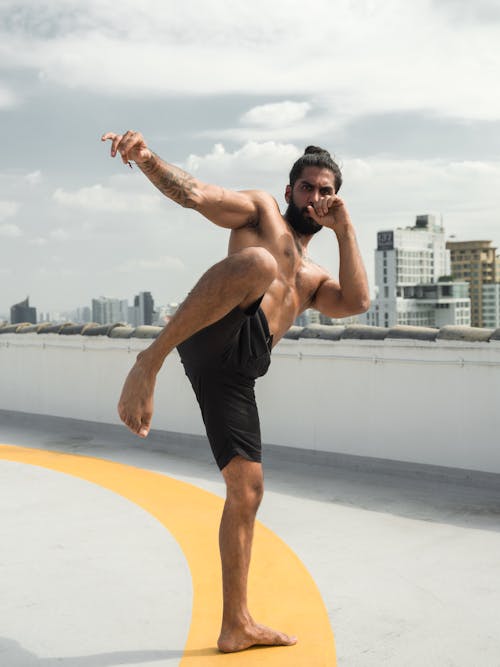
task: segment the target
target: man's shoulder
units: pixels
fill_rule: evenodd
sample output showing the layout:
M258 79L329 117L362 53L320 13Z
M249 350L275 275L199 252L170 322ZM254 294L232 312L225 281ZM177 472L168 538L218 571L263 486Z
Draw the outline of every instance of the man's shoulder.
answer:
M262 229L267 228L275 221L283 219L276 199L269 193L263 190L256 190L250 190L240 191L252 200L255 212L255 214L249 222L249 226Z
M246 190L240 191L252 199L256 204L264 206L269 206L278 207L278 204L275 198L269 193L263 190L255 189L251 190Z

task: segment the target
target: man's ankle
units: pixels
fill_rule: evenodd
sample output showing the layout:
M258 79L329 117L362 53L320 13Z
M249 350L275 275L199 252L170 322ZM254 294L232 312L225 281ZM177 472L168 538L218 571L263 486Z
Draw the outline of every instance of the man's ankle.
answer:
M239 613L228 614L224 614L221 626L223 631L230 631L236 629L243 628L247 626L251 626L253 624L253 620L249 612L237 612Z

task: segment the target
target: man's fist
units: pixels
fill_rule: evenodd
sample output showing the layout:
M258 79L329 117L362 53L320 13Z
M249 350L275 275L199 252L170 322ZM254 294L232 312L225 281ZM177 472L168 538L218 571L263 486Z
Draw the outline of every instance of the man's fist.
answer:
M308 213L312 219L323 226L329 227L333 229L340 226L349 224L350 220L348 212L342 199L336 195L329 195L320 198L312 204L307 206Z
M118 151L125 165L132 160L137 163L145 162L152 157L152 153L147 146L143 137L139 132L129 130L122 135L109 132L102 135L101 141L111 140L111 156L115 157Z

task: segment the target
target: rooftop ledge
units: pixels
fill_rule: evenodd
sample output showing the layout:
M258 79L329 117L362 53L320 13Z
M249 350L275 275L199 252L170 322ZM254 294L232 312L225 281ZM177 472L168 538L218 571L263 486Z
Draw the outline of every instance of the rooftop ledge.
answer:
M399 325L389 328L364 325L330 325L312 324L305 327L292 326L285 335L285 339L319 339L332 341L347 340L368 340L372 341L390 339L405 339L421 341L459 341L481 343L500 341L500 328L495 329L449 325L439 328ZM145 325L134 327L121 323L97 324L98 323L78 324L69 322L61 324L46 323L34 324L29 323L7 324L0 327L0 334L26 334L30 333L45 334L95 336L105 336L116 339L128 339L133 338L154 339L161 333L162 327Z
M272 369L256 385L263 439L268 444L325 454L338 454L484 472L500 475L500 450L498 446L500 378L500 330L447 326L440 329L398 326L391 329L367 326L311 325L304 328L292 327L273 353ZM116 402L135 355L161 332L161 327L69 324L10 325L0 328L0 366L0 406L4 410L54 416L117 425ZM176 352L166 358L156 387L154 428L160 431L204 436L204 428L195 398Z

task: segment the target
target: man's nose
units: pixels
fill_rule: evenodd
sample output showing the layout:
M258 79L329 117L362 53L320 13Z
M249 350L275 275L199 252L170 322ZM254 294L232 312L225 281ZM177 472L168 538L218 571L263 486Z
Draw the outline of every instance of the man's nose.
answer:
M320 195L319 190L315 190L317 189L310 191L309 196L309 200L312 205L314 203L320 200Z

